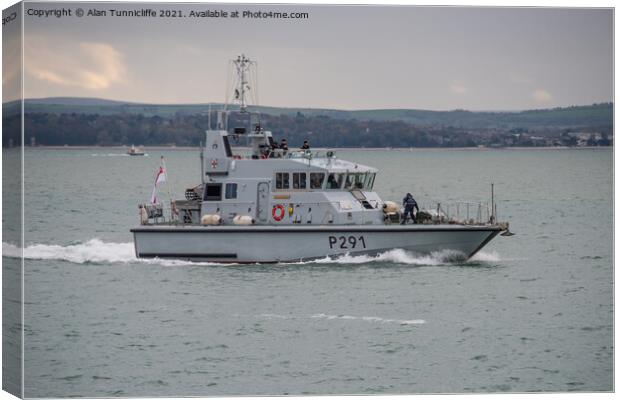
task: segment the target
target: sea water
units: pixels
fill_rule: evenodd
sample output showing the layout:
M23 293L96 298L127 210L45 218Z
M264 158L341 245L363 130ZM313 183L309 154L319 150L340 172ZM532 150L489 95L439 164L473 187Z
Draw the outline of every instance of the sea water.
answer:
M380 169L374 189L386 200L400 201L410 191L421 205L429 208L438 202L487 201L494 182L499 218L508 221L515 236L496 238L470 261L457 261L448 253L420 256L397 249L375 256L347 256L286 264L264 265L230 265L135 259L130 229L139 223L137 204L148 201L161 155L165 156L169 178L159 195L181 197L185 189L200 183L200 163L197 150L148 150L145 157L127 157L118 149L25 149L24 383L26 397L113 396L173 396L442 393L560 391L609 391L613 389L613 208L612 149L448 150L338 150L337 156ZM4 274L18 270L20 250L9 240L3 242ZM4 202L19 200L19 181L4 177ZM5 167L15 160L20 149L4 150ZM5 238L11 238L10 226L5 226Z

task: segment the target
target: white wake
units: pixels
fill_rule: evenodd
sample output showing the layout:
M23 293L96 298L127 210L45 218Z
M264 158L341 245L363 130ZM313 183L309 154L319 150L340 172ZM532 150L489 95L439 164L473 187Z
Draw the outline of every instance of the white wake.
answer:
M102 264L110 263L115 264L137 263L169 265L171 266L182 265L220 265L213 263L203 263L174 260L152 259L139 259L135 257L134 247L133 243L123 243L105 242L99 239L92 239L86 242L63 246L57 245L37 244L26 246L23 250L23 255L25 259L41 260L58 260L81 264L91 263ZM2 242L2 254L4 257L21 258L21 253L20 248L12 244Z
M100 264L111 263L115 264L124 263L137 263L171 265L231 265L227 264L206 262L194 262L175 260L151 259L139 259L135 257L133 242L125 243L105 242L99 239L91 239L86 242L67 245L39 244L28 245L23 250L23 258L37 260L60 260L78 264L93 263ZM452 251L444 251L432 253L428 255L417 255L401 249L393 249L374 256L366 255L353 255L331 256L316 260L293 263L282 263L282 265L340 264L345 265L353 265L377 263L384 263L405 265L426 266L451 265L465 262L466 256L460 252ZM486 253L480 252L466 262L500 262L500 257L495 253ZM2 242L2 253L4 257L18 258L22 256L20 248L12 244Z
M468 260L466 255L462 252L451 250L445 250L431 253L427 255L421 255L406 251L402 249L392 249L376 255L352 255L330 256L313 261L303 262L301 264L315 263L320 264L357 264L380 263L387 263L411 265L422 266L434 266L458 264L465 262L500 262L500 257L495 253L486 253L480 252Z
M94 157L130 157L130 155L126 153L110 153L102 154L94 153L90 155ZM143 156L148 157L148 154L145 153Z
M339 315L316 314L311 316L311 318L318 319L323 319L332 320L336 319L347 320L359 320L368 322L385 323L394 323L402 325L410 325L423 324L427 321L420 319L403 320L399 319L388 319L372 316L365 316L357 317L359 316Z
M373 316L361 316L339 315L333 315L321 313L302 317L298 316L290 316L275 314L260 314L258 317L270 319L286 319L290 320L303 319L308 319L343 320L361 321L366 322L387 324L414 325L423 324L427 322L422 319L411 319L407 320L403 319L392 319Z

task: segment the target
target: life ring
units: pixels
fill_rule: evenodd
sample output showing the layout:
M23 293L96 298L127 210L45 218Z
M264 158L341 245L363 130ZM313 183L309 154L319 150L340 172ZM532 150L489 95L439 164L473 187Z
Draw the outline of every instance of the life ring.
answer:
M282 204L278 204L273 207L272 212L273 219L276 221L280 221L284 218L285 214L285 208Z

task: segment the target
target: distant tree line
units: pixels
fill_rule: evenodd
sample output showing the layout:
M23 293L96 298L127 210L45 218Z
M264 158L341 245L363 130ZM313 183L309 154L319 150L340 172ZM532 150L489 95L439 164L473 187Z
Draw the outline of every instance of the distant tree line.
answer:
M376 120L342 119L319 115L308 115L298 112L294 114L271 115L265 114L260 115L262 127L271 131L277 140L286 138L291 147L298 147L307 138L313 147L470 147L482 144L537 145L535 141L514 141L515 135L528 132L525 128L474 130L441 125L424 125L408 123L400 120ZM162 145L195 146L204 140L204 133L210 121L215 124L215 113L210 117L206 114L194 114L190 115L179 113L169 116L145 116L141 114L115 114L51 113L34 112L25 114L24 123L26 144L33 136L38 145ZM3 117L3 146L7 146L10 139L16 145L20 143L21 119L18 114ZM539 132L529 130L529 134L560 138L568 132L566 127L555 129L546 127ZM229 123L229 128L248 124L238 115L232 114ZM613 128L609 126L597 127L579 127L579 129L596 129L610 135ZM526 139L529 135L520 135Z

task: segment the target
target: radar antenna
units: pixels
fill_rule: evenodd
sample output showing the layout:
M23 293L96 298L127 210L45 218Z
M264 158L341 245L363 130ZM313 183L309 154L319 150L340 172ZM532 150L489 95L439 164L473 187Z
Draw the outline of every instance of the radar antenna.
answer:
M247 112L247 93L251 90L250 83L250 67L256 66L256 62L252 61L243 54L242 54L232 61L236 71L237 77L233 90L233 94L232 103L240 105L240 112L244 113Z

